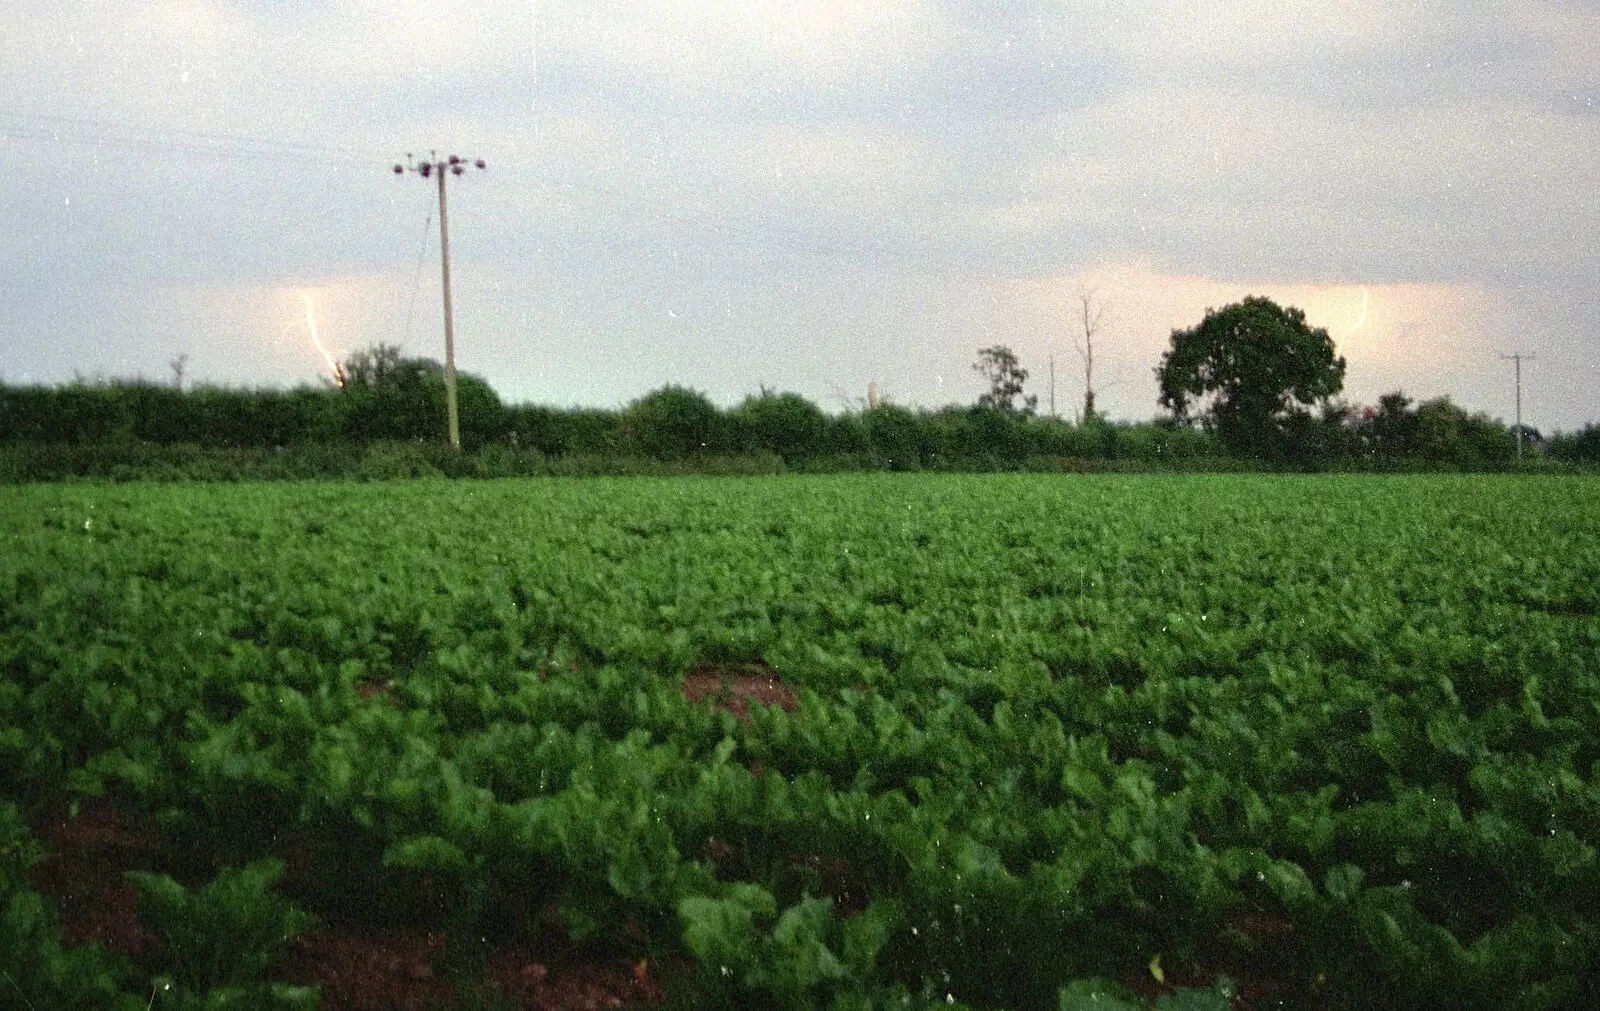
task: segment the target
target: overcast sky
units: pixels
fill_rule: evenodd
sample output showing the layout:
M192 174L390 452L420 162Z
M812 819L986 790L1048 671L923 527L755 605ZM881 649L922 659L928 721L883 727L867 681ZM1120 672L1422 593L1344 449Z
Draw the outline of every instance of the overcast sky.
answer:
M191 381L261 387L323 382L327 370L309 334L308 300L322 341L335 355L380 341L442 359L436 192L430 181L391 171L411 151L485 158L489 168L450 181L449 203L458 361L510 401L615 406L672 381L731 405L762 386L800 392L833 411L858 403L872 380L894 402L928 407L976 399L975 350L999 342L1017 350L1044 408L1054 353L1058 412L1070 416L1083 397L1078 294L1105 308L1094 351L1098 403L1114 417L1141 420L1157 413L1153 371L1172 331L1250 293L1302 307L1349 359L1345 397L1364 404L1395 388L1419 399L1441 395L1510 421L1514 350L1537 356L1524 366L1524 421L1550 431L1600 419L1600 6L1590 0L1415 2L1332 0L733 2L388 2L341 0L5 0L0 16L0 376L12 383L140 376L164 380L181 353Z

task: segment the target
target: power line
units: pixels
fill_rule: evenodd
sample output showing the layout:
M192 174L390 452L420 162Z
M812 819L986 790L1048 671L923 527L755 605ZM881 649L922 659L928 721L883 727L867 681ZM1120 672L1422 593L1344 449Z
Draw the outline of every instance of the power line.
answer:
M421 238L414 276L414 282L410 297L406 319L405 336L405 341L409 342L412 331L412 324L415 305L420 286L420 279L424 261L426 255L434 205L432 195L430 194L427 213Z
M303 164L308 160L366 165L384 153L371 149L182 128L141 126L88 118L0 110L0 141L17 140L215 159ZM556 196L569 196L575 191L598 197L634 220L655 220L693 229L732 243L788 255L807 254L867 266L888 266L968 280L1009 281L997 272L946 262L924 250L876 242L848 242L821 240L813 231L767 223L758 226L709 206L687 206L598 184L531 180L532 186Z
M819 237L813 229L752 221L704 204L695 206L594 183L529 179L531 187L561 199L575 210L581 209L575 195L597 198L628 219L654 222L699 233L701 246L715 240L767 251L791 258L809 256L867 267L885 267L965 281L1002 282L1015 279L996 271L950 262L926 248L872 241L840 241ZM240 133L135 125L90 118L0 110L0 143L15 140L251 162L370 164L381 153L358 147L276 139Z
M236 159L303 162L307 159L368 163L382 152L360 148L172 127L153 127L86 118L0 110L0 140L25 140L171 154L183 154Z

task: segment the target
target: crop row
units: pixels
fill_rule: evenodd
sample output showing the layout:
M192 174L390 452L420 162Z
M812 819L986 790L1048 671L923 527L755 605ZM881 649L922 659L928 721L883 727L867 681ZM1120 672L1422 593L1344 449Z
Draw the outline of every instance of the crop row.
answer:
M1342 1005L1562 1006L1599 999L1589 968L1600 959L1600 496L1586 479L871 477L366 485L8 489L0 503L0 787L16 822L67 804L105 803L159 827L158 870L192 888L139 878L149 909L184 907L215 874L255 874L251 902L282 927L281 890L327 924L405 924L508 943L550 933L660 968L672 991L698 1004L862 1005L895 997L993 1007L1066 1006L1097 980L1234 981L1240 999ZM226 983L298 1001L282 982L186 976L170 938L161 953L77 974L86 1007L158 970L198 994ZM60 952L24 871L9 871L13 903L32 902L31 951L7 969L25 991L71 999ZM33 844L16 828L10 858Z

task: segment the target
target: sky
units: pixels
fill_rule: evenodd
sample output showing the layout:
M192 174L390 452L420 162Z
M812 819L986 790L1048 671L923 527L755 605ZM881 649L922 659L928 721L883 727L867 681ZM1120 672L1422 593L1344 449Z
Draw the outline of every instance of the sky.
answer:
M1523 421L1549 433L1600 420L1600 5L1590 0L1151 0L861 0L517 0L6 0L0 17L0 377L9 384L128 378L169 381L181 355L185 383L283 387L328 381L314 337L335 357L383 341L420 357L444 357L435 181L392 167L437 151L487 163L447 182L457 362L512 402L617 407L670 382L696 388L727 407L762 388L797 391L833 412L861 406L870 382L891 402L930 408L977 399L976 350L998 342L1017 352L1041 405L1067 417L1082 407L1083 298L1100 316L1093 343L1096 405L1115 419L1156 416L1155 368L1174 331L1252 293L1303 309L1348 360L1343 398L1359 406L1395 390L1513 419L1513 353L1522 353Z

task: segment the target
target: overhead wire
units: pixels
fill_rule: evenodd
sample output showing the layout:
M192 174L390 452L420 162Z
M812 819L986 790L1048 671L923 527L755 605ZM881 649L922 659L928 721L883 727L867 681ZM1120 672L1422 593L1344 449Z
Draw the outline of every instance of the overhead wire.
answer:
M414 280L407 311L404 341L408 344L411 339L415 305L420 287L421 275L426 254L430 244L433 211L435 207L436 200L431 187L427 187L428 199L428 209L422 233L414 276Z
M365 163L384 154L369 149L164 126L135 125L88 118L0 110L0 140L17 139L211 157L304 162L307 157Z
M948 262L924 249L874 242L850 242L819 238L815 230L766 222L756 225L714 207L673 202L597 183L568 180L528 179L537 189L559 198L582 192L630 218L677 226L747 247L762 249L789 257L804 254L872 267L890 267L968 280L1002 281L1011 279L997 272ZM83 117L0 111L0 142L15 139L212 158L303 163L308 159L360 165L390 162L394 153L356 147L170 127L136 126Z

